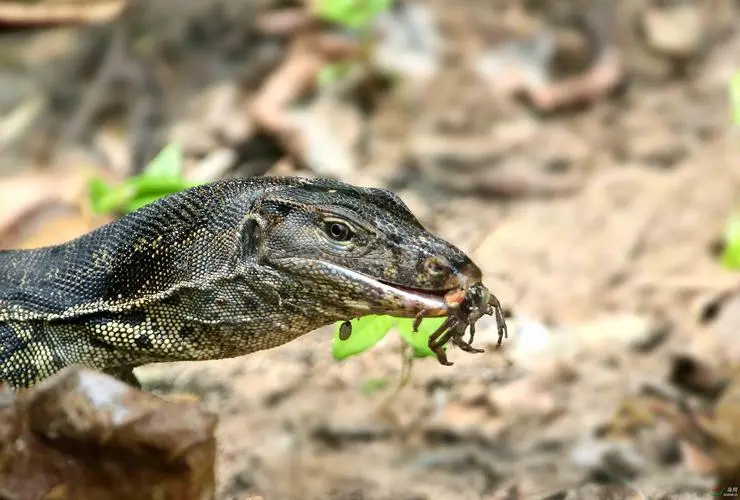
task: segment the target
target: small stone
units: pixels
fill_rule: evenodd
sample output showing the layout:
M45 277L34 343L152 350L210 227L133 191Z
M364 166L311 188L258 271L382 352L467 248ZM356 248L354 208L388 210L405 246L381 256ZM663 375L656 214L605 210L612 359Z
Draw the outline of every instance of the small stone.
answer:
M588 439L574 446L570 457L575 466L588 470L590 474L597 476L614 477L633 479L645 468L645 460L634 448L630 443L619 441L603 441Z
M301 387L306 375L305 367L301 365L283 365L282 369L276 368L265 373L261 383L263 398L264 403L269 406L273 406L278 404L294 391Z
M441 411L432 419L423 425L423 430L427 439L433 441L477 442L494 443L506 427L506 422L492 414L491 409L469 406L455 401L444 405Z
M565 342L571 344L571 348L580 353L588 353L605 354L614 353L620 350L638 348L646 344L655 334L661 332L646 317L630 314L617 314L608 316L577 325L558 328L554 331L554 335L558 342Z
M524 417L533 417L538 420L546 421L558 415L562 410L562 406L549 391L532 377L524 377L492 390L488 395L491 406L495 408L497 412L507 417L516 419Z
M660 6L652 6L644 12L642 22L646 40L652 49L672 57L687 58L696 53L700 47L705 34L705 28L703 20L704 8L700 2L678 2L677 5L664 7Z
M689 151L687 143L681 136L670 130L652 129L642 132L639 128L634 130L628 141L628 153L631 159L638 161L652 167L668 168L674 166L686 157Z
M723 353L723 358L733 362L740 361L740 343L737 342L737 333L740 326L740 294L735 293L724 299L717 307L716 318L712 326L713 334L717 337L717 341L722 345Z
M515 325L515 333L513 336L513 345L511 348L511 355L514 360L526 367L535 367L541 360L541 356L554 357L554 353L553 349L555 340L550 329L540 322L530 319L523 315L518 315Z
M630 485L608 484L586 484L575 489L566 491L562 491L546 497L540 500L581 500L604 499L635 500L644 500L648 497L644 493L635 487ZM660 497L664 499L669 497Z
M714 472L715 466L714 461L694 444L686 440L679 440L679 447L682 458L686 465L690 470L703 475L708 475Z
M334 413L313 428L312 437L333 448L339 448L349 443L356 442L370 442L389 439L393 436L393 429L386 423L372 415L338 413Z
M680 464L682 456L680 441L677 437L675 428L667 422L661 421L657 422L652 436L653 446L652 446L655 457L660 464L668 466L672 466Z
M725 387L727 381L724 373L716 367L705 361L689 355L677 355L672 359L669 377L671 384L685 391L710 399L715 399L722 391Z
M457 400L461 403L468 406L489 406L488 391L487 385L474 383L475 384L465 384L460 390L457 395Z

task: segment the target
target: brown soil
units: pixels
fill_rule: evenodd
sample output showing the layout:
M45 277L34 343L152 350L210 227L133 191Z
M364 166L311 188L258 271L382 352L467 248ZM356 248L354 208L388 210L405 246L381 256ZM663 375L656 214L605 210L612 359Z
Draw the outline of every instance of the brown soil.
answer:
M533 498L566 498L565 491L590 499L609 492L616 498L639 498L634 491L652 498L705 498L713 480L688 458L675 432L660 418L641 432L621 440L600 438L622 401L648 382L665 387L677 353L717 363L739 359L711 322L700 321L707 302L736 285L737 277L720 268L716 250L726 219L738 203L740 138L730 124L727 84L740 52L740 32L718 40L687 76L658 79L629 78L627 88L578 109L543 115L522 103L503 101L473 74L469 63L490 34L497 15L487 13L486 2L452 2L424 1L442 21L446 55L442 72L417 92L386 93L371 114L366 166L342 176L346 182L392 186L429 228L468 251L485 271L485 282L514 313L509 342L496 351L493 324L482 324L475 343L487 352L473 356L453 349L449 368L430 360L415 361L411 385L393 393L402 362L395 335L367 354L338 363L330 357L331 328L325 328L279 348L237 359L142 368L156 390L194 393L219 416L219 498L375 500ZM193 55L178 64L179 75L196 75L195 66L221 59L226 79L244 78L232 66L241 60L241 72L264 75L275 65L257 61L260 49L239 50L250 36L217 37L213 29L209 56ZM533 320L545 325L559 348L532 349L520 337ZM167 105L187 99L203 82L172 79ZM530 196L516 193L541 182L571 188ZM369 391L369 382L387 380L388 388ZM16 157L26 159L35 146L27 146ZM121 96L125 107L141 97ZM601 446L617 449L606 458Z

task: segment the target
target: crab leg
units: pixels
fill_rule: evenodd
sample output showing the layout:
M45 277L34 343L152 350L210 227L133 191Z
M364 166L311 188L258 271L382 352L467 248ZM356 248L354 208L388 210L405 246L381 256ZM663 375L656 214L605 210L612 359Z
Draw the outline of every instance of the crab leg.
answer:
M493 308L498 328L498 338L497 347L501 345L503 339L508 337L507 325L506 324L503 313L503 309L498 299L494 295L490 295L488 303Z
M449 339L452 329L447 329L436 338L434 340L430 337L428 345L430 349L434 352L437 357L437 360L442 364L448 366L452 366L454 363L448 361L444 350L444 346Z

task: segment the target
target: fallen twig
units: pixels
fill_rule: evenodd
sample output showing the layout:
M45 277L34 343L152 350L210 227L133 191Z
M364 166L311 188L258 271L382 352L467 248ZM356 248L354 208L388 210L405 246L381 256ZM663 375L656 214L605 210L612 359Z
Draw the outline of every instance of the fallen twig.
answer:
M86 4L51 4L46 2L37 4L18 2L0 2L0 25L23 26L31 27L105 23L115 19L123 10L127 4L126 0L112 0L104 3Z

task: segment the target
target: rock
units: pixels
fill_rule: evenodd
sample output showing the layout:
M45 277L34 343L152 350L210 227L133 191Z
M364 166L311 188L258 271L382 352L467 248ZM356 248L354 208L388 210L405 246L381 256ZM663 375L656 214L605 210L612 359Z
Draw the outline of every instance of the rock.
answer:
M200 409L198 403L168 401L133 388L107 375L77 366L65 369L34 387L13 397L8 389L1 389L0 424L0 481L4 497L28 500L82 498L93 500L166 499L186 498L196 500L213 498L215 481L214 466L216 447L215 437L216 417Z

